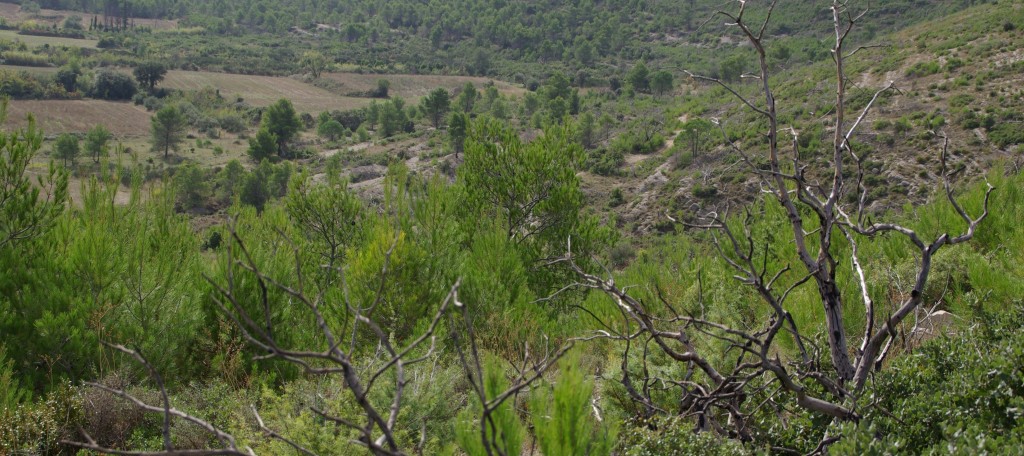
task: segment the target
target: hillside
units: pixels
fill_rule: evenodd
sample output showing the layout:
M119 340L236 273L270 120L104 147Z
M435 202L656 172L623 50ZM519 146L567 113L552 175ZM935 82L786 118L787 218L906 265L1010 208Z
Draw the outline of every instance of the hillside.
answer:
M1024 444L1024 172L1024 4L1018 1L896 0L882 3L797 1L413 0L126 0L97 2L38 0L0 7L0 455L130 454L162 456L343 455L547 456L1019 454Z
M876 36L875 41L886 47L864 50L848 62L847 75L852 83L850 90L853 106L862 107L873 94L891 82L901 91L885 97L867 117L855 140L861 144L872 189L868 202L878 211L901 208L907 201L923 202L932 196L939 170L941 143L931 131L949 136L953 155L966 176L978 176L1005 163L1020 167L1023 140L1018 133L1024 104L1021 75L1024 40L1015 25L1024 21L1024 7L1005 3L973 7L934 21L925 22L891 35ZM628 156L621 168L630 179L591 178L595 203L615 185L624 191L626 203L615 211L620 219L646 233L664 219L656 208L666 208L678 217L691 217L695 208L713 208L757 195L757 188L719 132L710 131L697 158L686 157L685 148L667 147L654 156L634 156L645 163L638 176ZM801 145L809 147L809 157L817 156L813 149L827 149L833 130L822 115L834 107L834 96L825 89L834 72L827 61L803 65L778 61L773 79L779 104L786 123L800 131ZM726 92L711 86L684 84L680 101L688 118L719 119L733 141L756 150L764 123L750 123L755 117ZM756 83L735 84L742 94L754 96ZM715 193L697 197L697 188Z

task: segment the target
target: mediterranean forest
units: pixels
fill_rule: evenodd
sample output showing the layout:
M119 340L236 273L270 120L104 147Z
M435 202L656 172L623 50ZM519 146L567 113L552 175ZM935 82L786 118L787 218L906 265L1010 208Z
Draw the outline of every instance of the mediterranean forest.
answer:
M2 0L0 18L0 455L374 455L379 456L1024 455L1024 2L1007 0Z

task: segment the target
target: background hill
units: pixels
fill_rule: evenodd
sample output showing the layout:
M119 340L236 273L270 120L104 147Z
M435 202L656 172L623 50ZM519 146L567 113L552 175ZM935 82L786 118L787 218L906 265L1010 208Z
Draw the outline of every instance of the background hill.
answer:
M155 405L165 398L151 373L160 372L169 400L262 454L294 453L296 444L323 454L363 454L369 441L419 454L480 455L481 406L505 387L515 388L493 409L510 456L535 443L545 455L784 454L939 454L1012 453L1022 446L1024 230L1019 223L1024 143L1024 7L1019 1L894 1L874 4L850 38L845 70L848 119L890 82L851 140L865 174L844 154L840 204L856 204L860 177L867 190L865 219L897 222L939 246L926 248L893 233L857 236L804 202L794 215L767 194L766 120L751 111L765 103L751 45L714 10L740 7L732 1L300 0L53 1L0 5L0 94L8 98L0 141L0 397L0 454L68 454L87 430L97 446L158 452L168 447L212 449L230 442L175 418L170 425L117 396L133 395ZM836 80L830 12L819 2L781 0L766 31L767 63L783 132L793 131L807 183L787 195L830 184L832 172ZM839 329L850 337L842 352L869 369L865 384L842 377L832 346ZM887 342L879 362L863 355L862 339L876 334ZM145 353L149 367L102 342L124 343ZM763 20L768 2L747 1L747 21ZM986 207L990 211L973 236L957 237ZM728 212L720 231L693 227ZM793 233L803 234L813 254L800 257ZM561 453L554 441L569 434L582 436ZM951 141L946 166L939 163L944 136ZM393 410L391 423L366 418ZM424 362L396 364L407 353ZM569 422L580 433L552 431ZM795 172L788 156L778 172Z

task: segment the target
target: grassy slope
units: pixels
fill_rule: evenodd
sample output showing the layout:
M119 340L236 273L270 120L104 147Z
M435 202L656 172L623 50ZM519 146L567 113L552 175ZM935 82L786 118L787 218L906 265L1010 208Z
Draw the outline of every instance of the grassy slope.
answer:
M873 41L892 45L859 53L848 62L849 96L860 106L891 79L903 93L883 100L864 122L855 138L862 151L870 150L871 187L876 211L901 206L908 196L917 203L926 200L938 182L940 142L928 131L941 131L951 137L952 166L966 166L968 175L976 179L1001 161L1022 159L1019 146L1000 147L992 142L986 129L965 128L960 120L971 110L978 116L993 115L998 123L1020 121L1020 113L1024 111L1024 93L1020 68L1024 43L1024 6L1011 2L976 6L940 19L924 22ZM720 145L688 165L677 168L674 157L652 156L653 164L671 162L665 167L648 166L617 180L586 175L596 205L605 206L610 188L619 187L625 191L627 202L614 212L628 223L635 223L641 232L649 231L666 209L686 217L696 206L715 207L733 200L749 200L757 186L729 150ZM829 145L829 127L821 116L834 106L834 69L827 57L809 66L793 63L776 71L773 81L784 129L793 124L800 132L813 132L817 140L806 150L809 164L824 165L818 157ZM738 135L751 150L757 150L758 136L764 128L726 92L707 86L694 86L684 81L684 95L677 106L692 117L721 118L729 134ZM938 61L938 73L916 76L911 70L917 63ZM717 186L720 195L709 198L695 197L692 191L696 184ZM760 99L755 84L740 84L737 89L753 99ZM903 118L911 128L900 132L892 126ZM1003 30L1007 22L1017 24L1015 30ZM769 44L786 42L784 38L775 37ZM943 124L927 124L940 116ZM948 64L956 58L963 66Z

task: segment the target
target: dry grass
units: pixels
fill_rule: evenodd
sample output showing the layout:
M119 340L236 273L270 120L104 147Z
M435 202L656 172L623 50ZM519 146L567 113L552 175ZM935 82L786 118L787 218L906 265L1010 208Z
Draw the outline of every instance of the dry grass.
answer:
M19 128L27 125L27 116L32 113L38 125L48 136L63 133L85 133L99 123L104 125L117 137L145 136L149 134L151 113L142 108L126 102L115 102L96 100L14 100L10 102L7 121L3 124L5 128Z
M356 109L368 105L372 99L345 96L355 92L366 92L376 88L378 79L388 79L391 84L391 95L405 99L411 103L416 103L420 97L439 87L451 90L470 82L480 87L491 80L484 78L453 76L413 75L392 75L341 73L326 74L322 76L339 84L336 90L323 89L294 78L244 75L209 72L170 71L161 86L181 90L197 90L207 87L215 88L224 96L229 98L240 97L254 106L266 106L282 98L288 98L300 112L318 113L323 111ZM500 92L510 95L522 95L526 90L507 83L495 81Z
M298 111L303 112L317 113L328 110L343 110L354 109L370 104L368 99L344 97L292 78L229 74L225 73L181 71L174 70L169 72L161 87L183 90L198 90L208 86L220 91L221 95L230 99L238 97L255 106L267 106L282 98L286 98L292 101Z
M14 41L21 41L31 48L46 45L61 47L61 46L68 47L88 48L95 49L98 41L89 39L80 39L27 35L19 35L16 31L8 30L0 30L0 39Z

